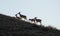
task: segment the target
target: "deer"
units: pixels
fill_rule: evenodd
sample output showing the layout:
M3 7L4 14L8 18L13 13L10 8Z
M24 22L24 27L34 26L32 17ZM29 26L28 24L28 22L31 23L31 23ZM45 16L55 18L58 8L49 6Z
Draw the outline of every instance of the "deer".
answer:
M41 23L41 19L36 19L36 21Z
M27 19L28 18L24 15L22 15L19 11L18 15L19 14L21 18Z
M42 20L41 19L37 19L37 17L34 18L36 22L40 22L40 25Z
M35 19L28 19L31 21L35 23Z
M18 14L15 14L15 15L17 19L22 19L16 15Z

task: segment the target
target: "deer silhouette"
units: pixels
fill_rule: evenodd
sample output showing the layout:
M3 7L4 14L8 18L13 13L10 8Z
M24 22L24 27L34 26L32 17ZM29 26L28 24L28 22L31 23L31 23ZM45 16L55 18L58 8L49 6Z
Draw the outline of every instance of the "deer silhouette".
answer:
M40 22L40 24L42 20L41 19L37 19L37 17L34 18L36 22Z
M17 19L22 19L16 15L18 14L15 14L15 15Z
M36 21L41 23L41 19L36 19Z
M35 24L35 19L29 19L29 20L34 22Z
M18 15L19 14L21 18L27 19L28 18L24 15L22 15L19 11Z

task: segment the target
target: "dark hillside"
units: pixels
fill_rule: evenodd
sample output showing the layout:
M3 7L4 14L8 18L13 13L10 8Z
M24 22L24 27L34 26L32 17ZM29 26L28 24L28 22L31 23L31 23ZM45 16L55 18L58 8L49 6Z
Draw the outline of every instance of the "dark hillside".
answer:
M21 20L17 20L16 18L4 15L0 14L0 36L60 36L60 30L56 29L52 27L45 27L41 25L40 26L27 22Z

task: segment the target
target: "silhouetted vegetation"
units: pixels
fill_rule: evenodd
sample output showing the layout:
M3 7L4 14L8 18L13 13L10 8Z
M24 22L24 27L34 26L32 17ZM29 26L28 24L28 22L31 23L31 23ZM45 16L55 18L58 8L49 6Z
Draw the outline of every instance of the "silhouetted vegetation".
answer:
M39 25L39 26L35 24L34 24L24 21L17 19L14 17L12 17L0 14L0 36L60 36L60 30L57 29L50 26L48 27L42 26L44 25Z

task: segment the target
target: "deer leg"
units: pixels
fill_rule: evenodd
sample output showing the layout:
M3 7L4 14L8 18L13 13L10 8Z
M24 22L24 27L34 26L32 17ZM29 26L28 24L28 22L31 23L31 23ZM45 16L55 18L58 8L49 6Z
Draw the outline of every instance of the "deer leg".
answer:
M41 21L40 24L41 25L42 25Z

